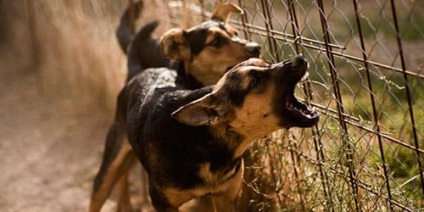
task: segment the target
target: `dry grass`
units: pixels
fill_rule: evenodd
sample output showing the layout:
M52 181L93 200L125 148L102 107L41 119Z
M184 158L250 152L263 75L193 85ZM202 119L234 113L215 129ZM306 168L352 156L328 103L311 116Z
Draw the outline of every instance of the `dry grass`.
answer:
M115 1L115 3L78 1L46 1L42 2L2 1L2 16L5 20L4 31L8 32L8 42L6 48L9 59L19 63L27 64L28 68L23 74L37 75L38 79L37 88L41 94L50 97L51 101L57 103L66 110L71 110L113 112L115 97L121 86L126 75L125 64L125 57L119 48L115 38L114 31L119 19L118 18L125 5L125 1Z

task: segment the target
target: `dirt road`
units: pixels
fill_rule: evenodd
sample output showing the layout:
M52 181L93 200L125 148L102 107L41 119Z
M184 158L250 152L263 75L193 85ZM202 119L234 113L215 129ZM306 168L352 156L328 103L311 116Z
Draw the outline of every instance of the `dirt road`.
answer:
M11 211L28 212L41 211L45 212L70 211L86 211L92 180L99 166L106 131L110 123L110 117L101 117L101 114L89 113L82 111L66 111L57 106L55 102L41 94L37 81L37 75L27 71L30 67L14 62L1 60L0 65L0 184L0 211L6 212ZM104 211L114 211L114 201L108 201Z

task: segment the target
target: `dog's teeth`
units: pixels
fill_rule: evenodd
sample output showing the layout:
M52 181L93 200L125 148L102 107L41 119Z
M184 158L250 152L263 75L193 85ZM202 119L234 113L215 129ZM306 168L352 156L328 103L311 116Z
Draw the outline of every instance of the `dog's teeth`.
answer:
M306 74L301 78L301 82L302 81L308 80L307 79L309 75L309 72L304 73Z

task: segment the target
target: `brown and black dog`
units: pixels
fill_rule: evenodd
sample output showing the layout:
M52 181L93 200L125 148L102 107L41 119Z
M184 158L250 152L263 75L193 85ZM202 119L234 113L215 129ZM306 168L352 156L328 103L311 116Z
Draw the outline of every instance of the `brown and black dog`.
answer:
M177 70L176 84L187 89L194 89L216 83L223 74L236 64L249 58L258 57L260 53L260 48L258 44L241 39L237 35L237 31L226 22L231 12L243 13L240 8L232 4L224 4L217 7L213 14L212 19L188 30L172 29L165 33L160 40L151 38L151 34L157 26L157 22L153 22L146 25L135 35L131 35L128 25L129 14L127 10L122 17L117 33L119 42L124 52L128 53L128 81L148 68L161 67L168 67L157 69L165 72ZM131 147L127 141L126 125L122 120L118 120L119 111L116 115L116 119L111 127L107 136L104 155L101 167L94 181L93 191L90 202L90 211L99 211L116 183L120 180L120 190L118 200L118 210L125 210L129 208L127 177L129 169L136 160ZM136 16L140 13L142 6L142 1L136 4ZM118 105L122 101L119 96ZM150 78L152 82L156 78Z
M297 56L291 60L271 65L260 59L250 59L237 65L229 71L213 86L209 86L194 90L189 90L176 84L176 73L167 69L147 69L130 81L119 95L117 113L113 130L121 130L122 136L126 135L137 158L145 168L149 177L149 190L153 205L157 211L177 211L180 206L191 199L200 198L210 199L212 211L237 211L237 199L241 185L244 167L242 156L252 141L281 128L300 127L311 127L319 121L319 113L298 101L294 95L295 86L305 74L307 69L307 61L301 56ZM121 139L120 135L108 139Z
M248 58L254 57L258 57L260 53L260 48L259 44L241 39L237 36L237 30L227 23L230 13L244 13L242 9L233 4L226 3L218 6L215 10L210 20L187 30L177 28L170 30L163 35L161 40L152 38L152 33L158 27L158 22L154 21L144 25L136 35L132 34L129 25L130 20L129 8L124 12L117 30L117 37L120 45L124 52L128 54L128 80L147 68L167 67L177 70L182 83L191 88L195 88L216 83L219 78L230 68L236 64ZM141 1L134 4L134 17L140 16L143 5Z

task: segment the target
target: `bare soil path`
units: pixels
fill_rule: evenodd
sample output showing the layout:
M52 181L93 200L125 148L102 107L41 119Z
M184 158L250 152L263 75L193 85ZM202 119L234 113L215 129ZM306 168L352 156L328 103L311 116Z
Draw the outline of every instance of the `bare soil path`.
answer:
M30 67L19 64L19 60L6 61L0 57L0 205L0 211L7 212L11 211L28 212L40 211L44 212L71 211L86 211L93 177L98 169L103 149L103 141L110 122L109 117L102 118L95 114L91 114L78 111L65 111L55 106L55 102L40 95L36 74L29 72ZM105 206L104 211L114 211L114 202L109 200Z

